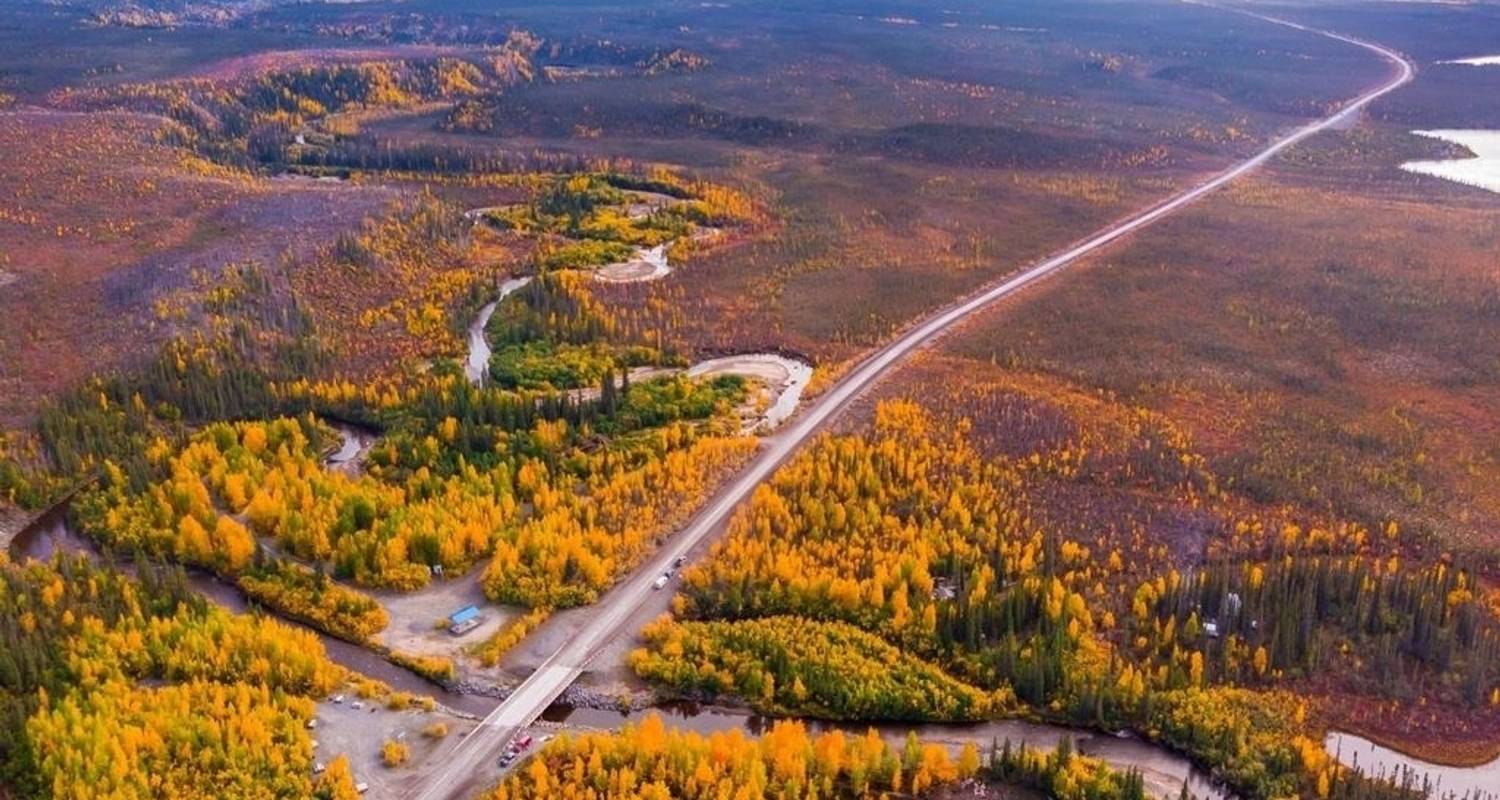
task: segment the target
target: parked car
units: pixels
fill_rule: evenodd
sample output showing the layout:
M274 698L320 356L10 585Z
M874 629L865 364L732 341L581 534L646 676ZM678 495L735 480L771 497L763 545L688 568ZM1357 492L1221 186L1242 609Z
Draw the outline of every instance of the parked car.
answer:
M667 586L670 576L665 574L660 576L659 576L653 584L653 589L659 590Z

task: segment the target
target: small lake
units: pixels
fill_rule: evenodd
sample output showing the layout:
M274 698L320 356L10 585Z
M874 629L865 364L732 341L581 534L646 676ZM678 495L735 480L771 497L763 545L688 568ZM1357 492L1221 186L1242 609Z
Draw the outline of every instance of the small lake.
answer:
M1500 194L1500 131L1439 129L1413 131L1414 134L1447 142L1461 146L1473 153L1472 157L1441 160L1412 161L1401 164L1401 170L1437 177Z

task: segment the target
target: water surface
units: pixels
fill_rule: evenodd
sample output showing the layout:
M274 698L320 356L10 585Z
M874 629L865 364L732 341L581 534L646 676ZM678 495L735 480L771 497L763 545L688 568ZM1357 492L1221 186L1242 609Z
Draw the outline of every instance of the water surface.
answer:
M1492 55L1488 56L1483 56L1442 61L1438 63L1445 64L1476 66L1500 66L1500 55Z
M1477 767L1451 767L1434 764L1406 755L1356 735L1334 731L1329 733L1324 746L1345 765L1357 768L1369 775L1392 777L1399 781L1410 780L1413 786L1427 785L1431 787L1430 797L1457 797L1472 800L1500 800L1500 757Z
M1013 745L1053 750L1065 737L1073 741L1076 751L1099 758L1117 768L1140 770L1150 796L1176 798L1185 782L1192 793L1205 800L1226 800L1229 795L1185 758L1162 747L1131 736L1120 737L1063 726L1014 720L1007 720L961 724L939 723L873 723L803 720L811 734L840 729L851 735L862 735L872 727L894 746L900 747L913 730L923 741L943 745L955 752L971 741L984 753L993 745L1009 741ZM743 710L678 702L631 714L610 710L554 706L543 715L543 720L611 731L651 713L659 713L669 726L692 730L705 735L720 731L738 730L755 737L768 732L777 719Z
M488 323L500 302L512 293L528 284L532 279L529 275L505 280L501 285L498 298L482 307L476 319L468 328L468 338L469 352L465 367L465 374L470 383L479 384L488 373L491 351L485 331Z
M1439 129L1435 130L1415 130L1414 134L1447 142L1461 146L1473 153L1473 157L1439 160L1422 160L1403 163L1400 168L1407 171L1441 178L1493 192L1500 193L1500 131Z

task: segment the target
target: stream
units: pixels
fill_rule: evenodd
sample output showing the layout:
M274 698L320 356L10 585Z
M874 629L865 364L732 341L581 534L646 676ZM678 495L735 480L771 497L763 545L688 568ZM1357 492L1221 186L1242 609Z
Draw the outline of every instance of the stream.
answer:
M378 431L332 420L324 420L339 433L341 440L340 448L327 457L326 466L330 469L344 472L352 475L358 473L364 455L380 436Z
M1077 752L1099 758L1120 769L1138 769L1142 774L1148 794L1157 797L1177 797L1185 781L1191 793L1205 800L1226 800L1230 795L1184 757L1133 736L1115 736L1057 725L1016 720L1004 720L966 724L837 722L811 719L803 721L811 734L839 729L856 737L873 728L898 749L912 730L925 742L940 743L956 753L965 743L974 742L983 753L992 743L1001 744L1008 740L1012 745L1053 750L1063 738L1071 738ZM616 729L649 713L659 713L669 725L706 734L721 731L739 730L754 737L767 733L778 718L762 716L748 711L686 702L671 702L646 711L629 714L618 711L554 706L542 716L547 721L586 728Z
M631 259L602 266L593 271L594 278L599 281L611 283L627 283L656 280L664 277L672 272L667 255L668 244L662 244L651 248L637 247L634 255Z
M295 621L278 617L283 623L308 630L318 636L331 660L349 669L382 681L394 689L414 694L430 696L449 708L478 716L486 715L498 701L489 698L448 691L405 669L394 665L372 650L335 638ZM56 507L21 532L11 544L10 557L18 562L30 559L47 560L59 552L83 554L98 558L100 553L93 543L74 530L67 520L66 505ZM196 592L212 602L234 613L247 613L251 608L251 601L238 587L200 569L188 568L186 572L189 583ZM127 573L133 571L130 563L121 563L117 566Z
M486 337L486 327L499 303L512 293L528 284L532 279L529 275L507 279L501 283L498 297L482 307L476 319L468 328L468 338L469 352L465 367L465 374L471 384L479 384L488 374L490 356L492 352Z
M836 723L809 719L806 723L812 732L840 729L858 736L873 727L898 748L912 729L924 739L957 749L971 740L982 749L997 741L1053 749L1064 736L1071 737L1080 752L1101 758L1118 767L1140 769L1153 796L1175 797L1185 781L1196 796L1218 800L1227 796L1203 772L1175 753L1134 738L1121 738L1058 726L1018 721L1001 721L973 724ZM660 713L669 724L707 734L717 731L740 730L753 737L765 733L776 720L741 710L675 701L647 711L632 713L557 705L547 711L542 720L573 727L610 730L650 712ZM327 635L290 620L282 621L315 632L333 662L381 681L398 690L431 697L451 709L482 718L498 704L498 699L449 691L391 663L373 651ZM54 508L20 533L11 546L11 556L17 560L50 558L59 551L100 555L96 547L68 524L66 505ZM236 614L250 611L251 603L239 588L203 570L188 569L188 580L195 590L214 603ZM329 464L354 462L369 444L358 429L339 426L345 440Z
M770 432L791 417L796 410L804 391L811 380L814 370L810 364L773 353L757 353L722 357L700 362L690 367L685 374L691 378L705 377L722 374L739 375L758 379L764 382L774 395L772 402L761 414L759 419L746 426L744 433Z
M795 413L803 393L812 378L814 369L810 364L775 353L753 353L726 356L698 362L685 370L684 374L691 378L730 374L763 380L772 397L768 407L755 419L744 426L744 433L767 433L778 427ZM498 297L481 307L478 316L468 329L468 352L465 364L465 375L471 384L480 384L487 378L492 349L487 340L486 328L495 311L505 298L531 281L531 275L507 279L501 284ZM350 463L356 461L359 448L369 446L370 442L351 442L351 436L363 434L356 429L335 425L344 437L344 446L329 459L332 467L347 470ZM589 387L575 391L575 400L594 397L597 389ZM644 379L646 375L669 374L675 371L652 369L643 370L636 379ZM651 250L665 264L665 245Z
M1068 736L1079 752L1102 759L1118 769L1139 769L1152 796L1176 797L1184 782L1197 797L1222 800L1231 796L1183 756L1133 736L1116 736L1051 724L1009 720L964 724L804 721L812 733L838 729L857 736L873 727L898 748L911 730L924 740L944 745L955 751L971 740L983 750L994 742L1051 749ZM1500 759L1474 768L1445 767L1424 762L1350 734L1332 732L1325 745L1343 763L1377 775L1409 775L1419 784L1425 776L1435 787L1434 797L1450 794L1474 800L1495 800L1495 787L1500 786ZM736 730L759 737L777 720L743 710L685 702L669 702L646 711L630 712L555 705L544 714L543 721L581 728L611 730L651 712L660 713L669 724L703 733ZM295 621L282 619L283 623L307 629L317 635L331 660L351 670L379 680L399 691L429 696L450 709L478 717L486 716L500 701L489 697L450 691L390 662L372 650L324 634ZM69 525L66 504L58 505L25 528L9 546L14 560L49 559L60 551L100 556L98 549ZM203 570L187 569L188 581L199 594L233 613L247 613L252 604L239 588ZM368 431L339 424L343 444L328 461L331 468L356 462L374 440Z
M1399 782L1409 780L1413 786L1421 787L1424 783L1431 787L1430 796L1435 798L1454 797L1470 800L1497 800L1500 796L1500 758L1475 767L1450 767L1423 761L1353 734L1333 731L1325 738L1325 748L1344 764L1373 776L1390 777Z
M1186 779L1190 790L1201 798L1225 798L1223 791L1185 759L1165 749L1134 738L1120 738L1061 726L1015 721L961 724L841 723L807 719L806 723L812 732L840 729L857 736L874 727L895 746L900 746L909 731L915 730L921 738L957 749L970 740L982 748L1008 739L1014 744L1053 749L1064 736L1071 737L1080 752L1099 757L1118 767L1141 769L1152 795L1175 797ZM740 710L685 702L673 702L635 713L557 705L547 711L542 720L571 727L612 730L652 712L661 714L669 724L706 734L737 729L756 737L769 730L775 719ZM493 698L449 691L391 663L373 651L313 630L333 662L409 693L430 696L451 709L482 717L500 702ZM12 545L12 557L46 559L60 551L99 555L95 546L67 525L66 508L58 507L21 533ZM250 611L250 601L237 587L203 571L190 568L188 578L195 591L234 614ZM294 621L282 622L312 630Z
M372 650L328 635L296 621L277 616L283 623L308 630L318 636L331 660L349 669L382 681L394 689L414 694L430 696L451 709L478 716L486 715L499 701L485 697L449 691L404 668L394 665ZM58 553L84 554L97 559L102 556L95 544L73 528L68 519L68 504L64 503L52 508L20 532L10 545L9 556L17 562L29 559L48 560ZM188 583L203 597L233 613L248 613L252 601L236 586L202 569L186 568ZM341 433L342 447L327 461L331 469L356 463L375 438L371 432L349 425L330 423ZM117 564L121 570L130 573L134 568L128 562Z

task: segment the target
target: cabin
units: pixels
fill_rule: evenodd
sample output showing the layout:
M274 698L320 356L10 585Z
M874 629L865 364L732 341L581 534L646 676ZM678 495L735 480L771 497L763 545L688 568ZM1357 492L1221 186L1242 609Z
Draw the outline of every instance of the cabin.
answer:
M460 636L481 625L483 618L477 606L471 605L453 613L448 617L450 634L454 636Z

